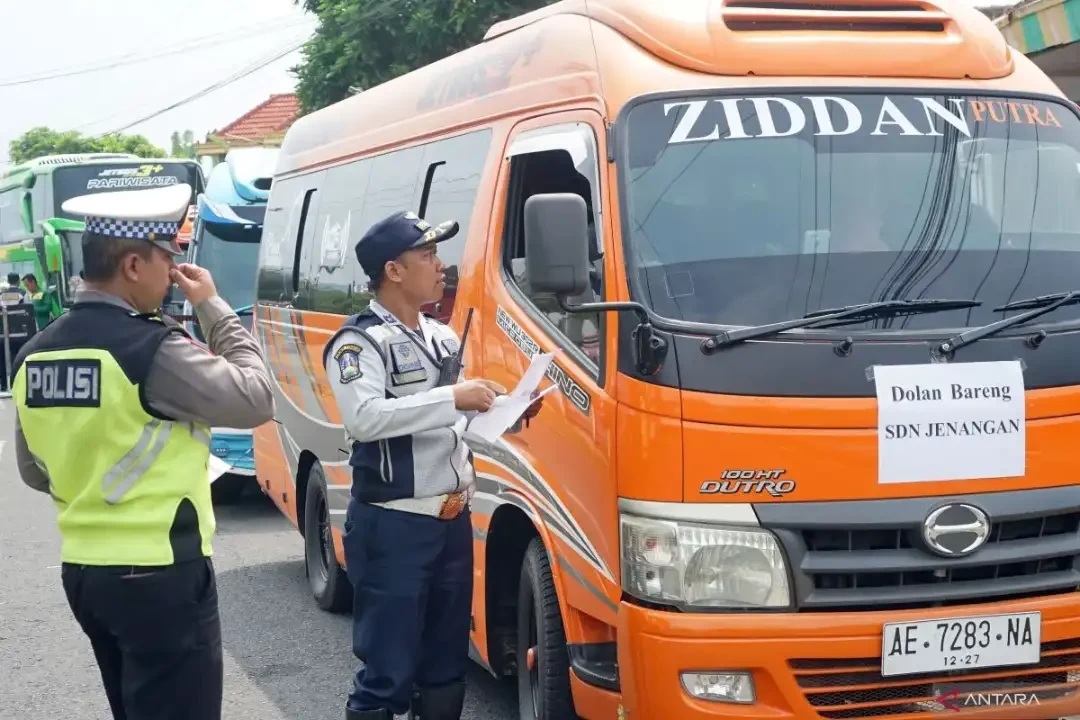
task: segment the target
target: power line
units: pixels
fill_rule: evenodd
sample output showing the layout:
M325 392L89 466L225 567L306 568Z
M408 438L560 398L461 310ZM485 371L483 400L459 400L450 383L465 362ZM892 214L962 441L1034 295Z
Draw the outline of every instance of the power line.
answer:
M307 42L307 37L302 41L292 44L283 50L276 53L271 57L248 67L223 80L217 82L200 90L193 94L166 107L140 118L114 130L98 135L98 139L114 134L120 133L136 125L140 124L193 101L201 98L215 91L246 77L297 50Z
M129 55L106 61L102 64L89 66L82 65L78 69L62 70L49 74L4 81L0 81L0 87L11 87L37 83L112 69L142 63L161 58L188 52L217 43L220 38L239 34L234 42L242 42L249 39L301 26L307 22L297 22L273 26L252 32L249 27L239 31L235 30L204 37L179 47L154 54L133 57Z
M185 104L189 103L243 78L301 48L307 41L306 36L305 39L270 58L247 69L203 89L167 107L150 114L115 130L98 135L98 140L111 134L116 134L161 115ZM383 11L393 9L401 0L382 0L381 3L369 9L353 20L362 21L379 16Z
M142 111L157 104L157 100L151 99L150 102L139 103L131 106L123 107L104 116L100 116L77 125L69 129L78 132L83 132L88 129L95 126L99 126L104 123L109 122L116 118ZM244 70L253 66L252 64L248 64L236 72L243 72ZM272 54L278 52L277 50L272 50ZM226 81L233 75L225 77ZM255 60L256 64L261 61Z

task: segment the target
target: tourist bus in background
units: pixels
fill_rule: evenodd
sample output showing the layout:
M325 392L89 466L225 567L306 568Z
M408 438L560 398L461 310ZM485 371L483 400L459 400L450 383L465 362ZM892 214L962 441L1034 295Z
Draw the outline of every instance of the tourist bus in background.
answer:
M171 158L157 159L118 154L90 154L44 156L10 167L0 177L0 245L28 237L37 237L41 235L40 222L55 217L79 221L83 220L62 211L62 205L66 200L80 195L157 187L185 183L192 187L191 205L205 187L203 171L197 161Z
M268 196L278 151L274 148L239 148L230 150L224 159L208 174L206 191L198 196L191 241L186 250L186 260L206 268L213 276L219 294L240 316L246 328L251 329L251 307L255 300L255 283L260 241ZM212 431L211 452L229 466L229 472L216 480L213 486L215 501L226 502L239 497L255 475L252 433L250 429L215 427ZM184 300L182 315L186 329L200 342L206 341L198 324L191 304Z
M164 186L187 182L192 188L192 208L196 197L205 187L204 175L198 163L192 160L164 159L149 159L127 154L89 153L45 156L7 168L0 177L0 247L13 244L36 248L39 256L36 271L44 273L39 281L61 310L70 305L79 282L82 268L81 236L84 229L83 218L62 211L64 201L79 195ZM181 228L181 239L191 234L191 212Z
M459 335L473 310L463 372L514 388L537 353L554 353L547 379L558 386L529 427L491 442L469 439L476 470L472 655L495 676L517 676L521 718L906 719L939 717L1056 718L1080 714L1080 498L1073 448L1080 426L1080 111L1030 59L1010 49L986 17L963 0L897 0L893 2L564 0L493 26L477 45L299 119L283 139L261 243L254 326L272 370L277 418L254 432L258 483L303 535L309 590L323 609L351 607L341 539L352 484L347 435L323 364L326 342L349 315L365 310L373 296L352 247L372 224L397 210L415 210L432 223L456 219L462 231L437 249L457 285L449 320ZM381 438L388 482L412 482L396 463L396 439Z

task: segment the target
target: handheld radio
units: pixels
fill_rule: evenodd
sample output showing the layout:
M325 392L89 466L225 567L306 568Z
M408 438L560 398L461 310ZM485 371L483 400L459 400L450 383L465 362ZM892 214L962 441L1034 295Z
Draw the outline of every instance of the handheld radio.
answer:
M439 374L437 386L443 386L452 385L456 383L459 377L462 365L463 354L465 350L467 338L469 331L473 314L474 308L470 308L468 312L459 347L457 351L443 359Z

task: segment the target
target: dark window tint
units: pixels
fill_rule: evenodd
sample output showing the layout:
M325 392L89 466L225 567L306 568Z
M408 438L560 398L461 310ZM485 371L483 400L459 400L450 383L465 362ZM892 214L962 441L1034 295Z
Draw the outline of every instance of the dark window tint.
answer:
M298 246L298 235L311 223L305 219L305 211L310 212L310 207L317 192L312 189L323 174L316 176L304 176L291 178L275 183L265 214L259 253L259 266L257 284L257 296L260 301L275 304L290 304L296 293L294 286L294 269Z
M354 247L373 224L398 211L418 210L430 165L437 163L431 179L425 218L433 223L456 219L462 227L458 236L438 246L438 255L447 267L447 286L443 301L427 309L442 319L448 318L456 288L456 280L475 203L477 191L490 143L490 129L357 161L331 169L327 173L313 239L309 273L313 280L312 310L347 315L366 309L373 296L366 277L356 260Z
M1080 122L1070 107L1043 100L974 96L895 95L705 96L648 101L628 114L628 148L619 173L630 198L625 214L636 296L665 315L686 320L740 325L774 322L816 310L879 300L910 298L970 298L983 302L977 309L872 321L860 327L929 328L988 323L1003 316L992 309L1008 301L1080 287ZM1080 317L1080 307L1056 310L1047 322Z

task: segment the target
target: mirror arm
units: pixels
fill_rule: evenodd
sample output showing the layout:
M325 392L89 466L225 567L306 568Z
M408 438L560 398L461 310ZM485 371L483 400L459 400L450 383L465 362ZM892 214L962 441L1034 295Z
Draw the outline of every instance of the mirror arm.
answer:
M635 302L606 302L569 305L566 296L559 294L556 298L561 309L568 313L612 312L627 311L633 312L638 316L639 324L632 332L635 349L636 369L642 376L652 376L658 373L661 368L668 349L668 343L666 339L655 332L650 313L643 305Z

